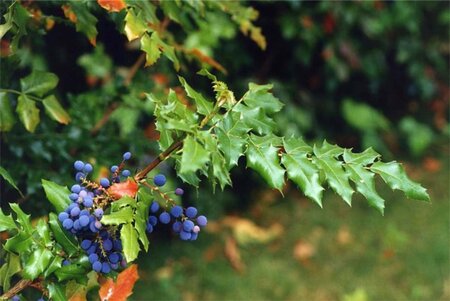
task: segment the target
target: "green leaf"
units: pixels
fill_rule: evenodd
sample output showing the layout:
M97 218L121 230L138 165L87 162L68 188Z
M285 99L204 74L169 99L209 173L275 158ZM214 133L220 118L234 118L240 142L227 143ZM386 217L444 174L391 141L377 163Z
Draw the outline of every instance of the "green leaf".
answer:
M259 107L251 108L241 104L235 107L235 111L242 113L241 114L240 119L244 122L246 126L250 128L260 135L266 134L270 134L274 132L276 128L276 124L271 118L267 116L262 108Z
M19 5L15 3L13 3L8 9L6 13L7 14L4 14L5 23L1 24L0 27L0 39L2 39L5 34L12 28L14 17L13 19L13 15L14 5Z
M10 203L10 205L11 209L15 212L17 216L16 219L21 226L23 231L28 234L31 234L33 231L30 220L30 215L26 214L25 213L19 206L18 204L14 203Z
M146 54L146 62L145 66L150 66L152 65L160 58L161 52L159 48L158 42L156 39L152 38L153 37L155 33L154 33L150 36L146 33L142 36L141 41L141 50L145 52Z
M248 92L244 95L243 100L246 105L251 108L253 107L257 108L259 107L263 109L266 113L271 114L278 112L282 109L283 105L270 91L274 85L269 84L265 85L258 85L250 82Z
M69 197L68 197L70 193L69 189L65 186L62 186L50 181L43 179L42 180L42 185L48 199L52 204L56 210L56 212L61 212L65 210L70 204L71 203Z
M257 171L271 187L275 188L281 191L284 184L284 176L285 170L280 165L278 154L279 149L273 145L274 140L271 136L259 137L254 135L250 135L249 142L246 153L247 161L247 166Z
M17 113L19 114L19 118L25 127L29 132L34 132L37 125L39 124L40 118L39 114L40 110L36 106L35 102L26 95L22 93L18 98L18 103L16 109Z
M120 232L120 236L122 240L123 246L123 251L125 258L128 263L130 263L136 259L140 249L138 241L137 232L136 230L131 223L128 223L123 225L121 230Z
M51 238L51 234L47 221L44 221L44 219L39 219L39 220L36 226L36 230L45 246L49 247L52 246L53 242Z
M177 72L180 68L180 66L179 61L175 53L175 49L174 47L167 44L161 39L156 31L152 33L152 37L158 45L159 49L162 51L163 55L173 62L174 66L174 68L175 68Z
M348 123L355 128L360 131L371 131L379 129L384 130L389 129L389 121L380 112L366 104L362 103L355 102L349 99L345 99L341 106L343 116Z
M53 213L49 213L49 224L52 231L54 235L55 239L62 247L66 253L70 256L71 256L77 253L79 249L78 244L73 235L69 234L64 230L61 227L59 223L57 215Z
M116 201L112 202L111 209L112 212L115 212L120 210L121 208L126 207L136 208L137 204L135 199L128 196L125 196ZM103 223L103 220L102 221Z
M17 186L15 182L11 176L8 172L9 171L5 170L1 165L0 168L0 175L13 187L19 192L22 197L24 196Z
M148 250L149 243L146 232L146 227L149 214L149 209L151 202L151 196L143 189L138 190L138 197L137 208L135 214L135 221L134 226L139 236L139 240L140 240L144 250L147 252Z
M348 181L349 175L345 171L342 166L342 162L335 158L343 153L343 149L339 147L331 145L324 141L323 145L319 148L314 145L314 154L317 156L312 158L315 165L321 168L324 173L328 183L333 190L344 199L347 204L351 205L352 194L355 193L353 189L350 185Z
M43 273L50 263L53 256L52 252L47 249L43 247L39 247L35 249L24 265L23 275L25 279L35 280L41 273Z
M15 122L15 120L12 109L11 104L9 100L6 92L0 92L0 132L6 132L11 130Z
M141 115L140 109L132 108L121 105L111 114L111 119L118 123L121 137L126 137L130 135L136 128L138 122Z
M203 95L196 91L188 84L184 78L179 76L179 80L181 84L182 84L187 95L189 97L195 102L197 108L197 112L205 116L208 116L213 110L213 103L203 97Z
M89 40L91 44L95 46L96 42L97 31L96 27L97 19L89 10L89 7L85 3L79 2L70 2L69 6L70 6L73 12L76 16L76 22L75 24L77 32L81 32L86 35Z
M308 157L312 150L313 149L301 139L292 138L284 141L284 148L286 152L282 157L281 163L285 166L289 178L301 188L305 195L313 200L322 208L322 196L324 188L321 185L319 179L319 171L316 166L312 163Z
M10 287L10 281L15 274L19 273L22 269L19 256L12 253L8 253L5 258L5 262L0 269L0 286L2 287L3 291L8 291Z
M183 150L181 158L179 173L183 180L191 174L195 174L199 170L204 170L207 162L209 161L209 154L202 145L195 140L195 138L189 135L184 139L183 146Z
M68 114L61 105L54 95L50 95L43 99L43 104L49 116L60 123L65 124L67 125L70 121L71 120L69 115Z
M50 300L59 301L67 301L67 300L63 286L61 284L53 283L54 282L47 284L47 288L49 293Z
M63 266L59 269L54 272L57 278L60 282L73 279L79 282L84 283L82 282L87 282L86 275L90 269L91 270L93 269L92 268L82 264L74 263L69 264L71 265L67 265Z
M141 16L141 11L137 10L139 12L136 14L134 9L131 8L127 10L127 13L124 20L125 20L125 25L124 30L127 37L129 41L131 41L140 37L145 33L148 28ZM141 42L142 44L142 39Z
M112 212L110 214L106 215L103 216L101 222L105 225L118 225L122 224L129 223L133 220L133 212L132 208L128 207L125 207L120 209L120 211Z
M27 94L32 94L37 96L42 97L57 86L59 79L55 74L47 72L42 71L38 71L34 70L31 74L20 80L21 87L22 93Z
M365 166L371 164L377 160L382 156L379 154L371 148L367 148L364 152L360 153L353 153L349 150L345 148L343 155L344 160L346 163L363 165Z
M53 258L45 271L43 275L45 277L43 278L47 278L54 272L62 267L63 258L59 256L53 256Z
M428 201L431 199L425 189L419 184L409 179L402 166L402 165L394 161L386 163L382 162L375 162L371 167L370 165L370 170L380 175L387 184L394 190L399 190L403 191L408 198L424 201Z
M11 215L5 215L1 209L0 207L0 232L5 231L14 230L12 229L17 229L17 226L14 221Z
M4 244L4 249L10 252L19 253L24 252L29 250L33 244L33 242L32 235L24 232L19 232L14 236L6 241L5 246Z

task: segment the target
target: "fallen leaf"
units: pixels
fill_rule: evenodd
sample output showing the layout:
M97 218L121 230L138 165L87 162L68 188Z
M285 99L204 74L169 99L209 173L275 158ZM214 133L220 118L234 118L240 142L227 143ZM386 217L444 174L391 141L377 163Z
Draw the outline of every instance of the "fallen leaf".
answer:
M126 8L126 5L123 0L98 0L97 2L101 7L110 12L118 12Z
M227 237L225 244L225 247L224 252L226 257L230 263L234 270L235 269L238 273L243 273L245 269L245 266L241 258L239 249L237 245L236 240L231 237Z
M110 277L105 282L101 284L99 292L100 299L103 301L125 301L132 293L133 288L135 283L139 277L136 264L133 264L119 274L115 283L113 281Z

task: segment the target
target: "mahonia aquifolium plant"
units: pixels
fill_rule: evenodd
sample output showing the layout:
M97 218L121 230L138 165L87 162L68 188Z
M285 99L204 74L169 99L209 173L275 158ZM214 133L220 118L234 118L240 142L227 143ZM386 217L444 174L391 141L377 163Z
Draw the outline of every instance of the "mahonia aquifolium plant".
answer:
M114 270L128 266L123 254L122 241L120 235L120 221L113 222L114 218L108 215L104 218L109 220L106 224L102 223L104 212L108 212L112 203L124 197L134 198L139 188L138 184L130 177L131 172L124 168L125 162L131 158L131 152L126 152L120 165L114 165L110 168L111 178L101 178L98 184L87 179L88 175L94 170L92 165L78 160L74 162L76 184L71 187L71 193L68 198L72 202L63 211L59 213L58 218L64 228L75 236L80 244L81 248L85 251L93 270L100 273L107 274ZM148 208L149 213L146 224L146 232L150 234L156 228L158 221L162 224L168 224L172 222L172 229L183 240L196 240L200 231L200 227L205 227L207 223L207 217L198 214L198 210L194 207L189 207L185 209L177 204L168 194L160 190L166 183L166 177L162 174L158 174L153 179L155 187L147 182L143 183L151 189L159 192L164 198L165 204L161 206L158 201L153 201ZM183 188L177 188L173 193L180 196L184 193ZM62 265L69 265L71 260L65 259Z

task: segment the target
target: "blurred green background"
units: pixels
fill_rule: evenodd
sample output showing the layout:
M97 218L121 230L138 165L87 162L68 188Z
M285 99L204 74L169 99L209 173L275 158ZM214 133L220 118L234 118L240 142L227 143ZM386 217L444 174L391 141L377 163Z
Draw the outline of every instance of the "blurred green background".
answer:
M245 168L245 160L232 172L233 187L213 194L208 183L204 183L199 191L186 189L185 204L196 204L212 221L207 234L195 243L182 243L164 230L152 238L149 255L140 260L141 281L137 285L133 300L444 300L450 299L449 232L449 51L450 10L446 2L368 1L336 2L263 1L246 3L260 12L258 22L267 40L267 48L264 52L249 38L243 35L227 15L215 11L207 12L188 29L170 23L168 27L175 39L189 48L195 48L212 57L226 69L226 73L213 70L240 97L250 81L275 84L274 92L286 105L277 120L283 130L280 135L301 135L311 142L326 140L359 150L371 146L389 160L395 159L404 162L413 179L423 183L432 197L432 205L409 201L398 193L382 192L388 201L384 218L360 200L351 209L329 192L323 211L300 195L294 187L286 187L285 198L266 188L260 177ZM9 132L1 132L1 165L9 171L25 195L24 199L1 179L1 207L16 200L37 217L49 211L39 180L43 177L65 185L72 185L72 161L82 159L96 164L97 171L118 161L124 151L131 150L134 156L131 162L136 170L158 154L152 104L145 100L143 93L163 94L169 87L177 89L179 85L170 60L162 59L152 67L138 69L129 85L125 82L140 54L139 46L129 42L119 32L122 27L120 14L109 14L92 2L88 4L98 19L97 47L93 47L84 36L63 22L46 31L30 27L17 52L11 56L2 45L0 84L2 88L18 89L20 79L36 69L55 73L61 79L56 92L73 120L68 126L58 125L41 113L41 121L35 133L28 133L18 121ZM202 67L208 67L188 57L182 57L180 73L196 88L212 96L208 81L194 74ZM44 14L64 17L60 4L53 2L34 3ZM171 176L171 185L183 185L176 177L169 162L161 166L162 171ZM8 4L5 0L0 7L2 16Z

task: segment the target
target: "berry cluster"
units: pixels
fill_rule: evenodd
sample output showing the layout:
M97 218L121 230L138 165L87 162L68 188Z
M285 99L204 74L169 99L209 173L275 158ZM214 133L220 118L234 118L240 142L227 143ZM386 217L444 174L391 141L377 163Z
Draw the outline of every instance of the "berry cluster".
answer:
M97 272L108 273L119 268L119 263L126 264L123 260L121 240L117 236L114 230L103 229L101 221L104 212L103 207L111 201L111 197L108 193L107 189L112 181L114 183L119 183L121 179L119 173L123 166L125 161L131 158L131 152L126 152L123 156L123 160L120 166L111 166L112 177L111 181L107 178L100 179L100 184L94 183L87 180L87 176L93 171L92 165L78 160L73 164L76 171L75 180L79 183L72 186L69 198L72 202L58 217L64 228L76 236L81 242L81 247L89 256L89 260L92 266L93 270ZM124 179L131 175L130 170L122 170L121 175ZM70 264L70 261L66 260L63 264Z
M171 203L171 208L166 210L163 209L157 201L153 201L150 207L150 212L147 224L147 232L149 233L153 232L155 226L157 225L158 221L163 224L168 224L173 221L172 227L173 231L178 234L182 240L196 240L200 231L200 227L205 227L207 224L207 219L204 215L197 216L198 210L194 207L189 207L185 209L179 205L175 205L173 201ZM165 186L166 180L164 175L159 174L154 177L154 184L160 187ZM180 196L184 194L183 188L177 188L174 193Z

